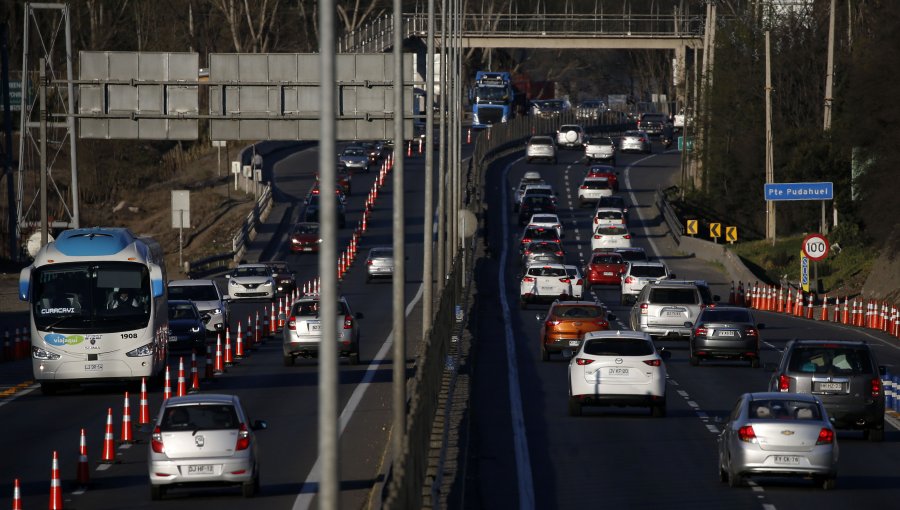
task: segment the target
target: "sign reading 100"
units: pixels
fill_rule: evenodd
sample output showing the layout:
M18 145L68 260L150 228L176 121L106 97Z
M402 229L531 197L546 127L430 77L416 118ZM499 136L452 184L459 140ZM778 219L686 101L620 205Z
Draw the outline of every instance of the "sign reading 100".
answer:
M802 243L802 251L811 261L819 261L824 259L828 254L830 247L828 240L822 234L815 233L806 236Z

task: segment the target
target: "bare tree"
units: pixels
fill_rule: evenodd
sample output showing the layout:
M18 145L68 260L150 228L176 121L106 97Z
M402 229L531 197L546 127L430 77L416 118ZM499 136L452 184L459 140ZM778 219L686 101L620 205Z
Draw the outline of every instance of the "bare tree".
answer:
M234 51L239 52L262 53L268 52L273 41L277 39L277 30L278 12L281 0L210 0L223 16L231 36Z

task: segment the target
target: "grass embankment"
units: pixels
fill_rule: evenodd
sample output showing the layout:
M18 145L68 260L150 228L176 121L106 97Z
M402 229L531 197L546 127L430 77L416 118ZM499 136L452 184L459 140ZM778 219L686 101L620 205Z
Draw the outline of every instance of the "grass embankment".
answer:
M736 244L731 248L757 276L772 284L777 284L783 279L798 284L800 280L800 271L801 245L804 235L776 239L774 246L771 241L762 240ZM843 295L859 293L878 255L872 248L859 245L843 246L838 244L837 248L833 247L826 259L818 263L818 276L822 283L822 291ZM813 263L810 267L810 281L813 282L815 268Z

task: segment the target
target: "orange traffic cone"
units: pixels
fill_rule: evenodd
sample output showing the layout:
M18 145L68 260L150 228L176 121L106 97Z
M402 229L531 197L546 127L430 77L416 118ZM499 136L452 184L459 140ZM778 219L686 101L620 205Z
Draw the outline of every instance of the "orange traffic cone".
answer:
M226 329L225 341L224 350L224 363L226 367L233 366L233 353L230 336L230 329ZM241 329L240 321L238 324L238 337L240 337Z
M20 482L17 477L14 481L14 490L13 495L12 510L22 510L22 506L20 488Z
M827 294L826 294L823 300L823 302L821 312L819 319L821 321L828 321L828 298Z
M148 424L150 420L149 415L149 408L147 390L146 379L142 378L140 395L139 410L139 424L142 425Z
M204 375L205 379L210 379L214 377L214 369L212 351L212 345L206 345L206 355L204 371Z
M260 315L258 309L255 315L254 340L254 344L258 344L262 342L261 332L260 325L261 327L260 319ZM293 299L296 300L296 298Z
M170 370L167 364L165 368L164 385L164 389L163 400L164 402L171 398L172 391L171 390L171 385Z
M218 334L217 337L215 359L214 371L214 375L219 375L225 371L223 356L221 338L221 334Z
M275 308L274 303L270 311L269 328L269 335L274 337L276 330L276 323ZM365 219L365 214L364 217Z
M849 324L849 299L846 295L842 311L841 318L841 323L845 325Z
M412 141L410 140L408 144L407 152L406 155L407 157L411 157L412 155Z
M471 129L468 129L467 132L466 144L471 144Z
M184 370L183 357L179 357L179 363L177 383L176 390L176 396L181 397L186 395L186 383L185 374Z
M124 396L123 411L123 415L121 429L121 435L120 439L121 443L129 444L133 442L133 434L131 421L129 393L126 391Z
M80 434L79 453L77 467L76 479L80 487L86 487L89 483L90 478L85 429L81 427Z
M732 281L728 300L729 305L735 305L736 303L735 288L734 281Z
M746 303L745 298L743 282L741 280L738 285L737 296L737 302L738 306L746 307Z
M814 295L811 291L808 296L808 303L806 317L808 319L812 319L813 317L814 299Z
M104 436L101 460L102 463L113 463L115 460L115 447L113 433L113 429L112 408L108 408L108 413Z
M244 356L244 342L241 334L240 333L240 322L238 328L238 334L236 340L235 352L235 356L236 360L241 360Z
M51 483L49 501L49 510L61 510L63 507L62 492L59 468L58 452L54 450L52 456Z
M199 391L199 376L198 369L197 365L196 352L192 352L191 367L191 383L190 392L193 393Z

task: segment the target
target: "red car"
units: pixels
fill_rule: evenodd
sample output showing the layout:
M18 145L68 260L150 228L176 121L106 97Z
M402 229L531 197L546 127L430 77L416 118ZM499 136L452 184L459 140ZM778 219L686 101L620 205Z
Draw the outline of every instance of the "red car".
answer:
M320 243L320 232L318 223L308 222L303 222L295 224L290 236L290 247L292 252L318 252Z
M336 176L335 187L342 195L349 196L351 195L352 176L350 171L344 167L338 167L336 170ZM319 189L319 176L317 172L316 177L316 181L313 188L313 193L318 193Z
M607 178L611 189L615 192L619 192L619 186L617 178L618 174L614 167L606 165L592 165L589 169L585 178Z
M621 254L615 252L599 251L595 251L589 263L585 269L585 275L588 285L600 284L601 285L620 285L621 275L626 271L626 263Z

